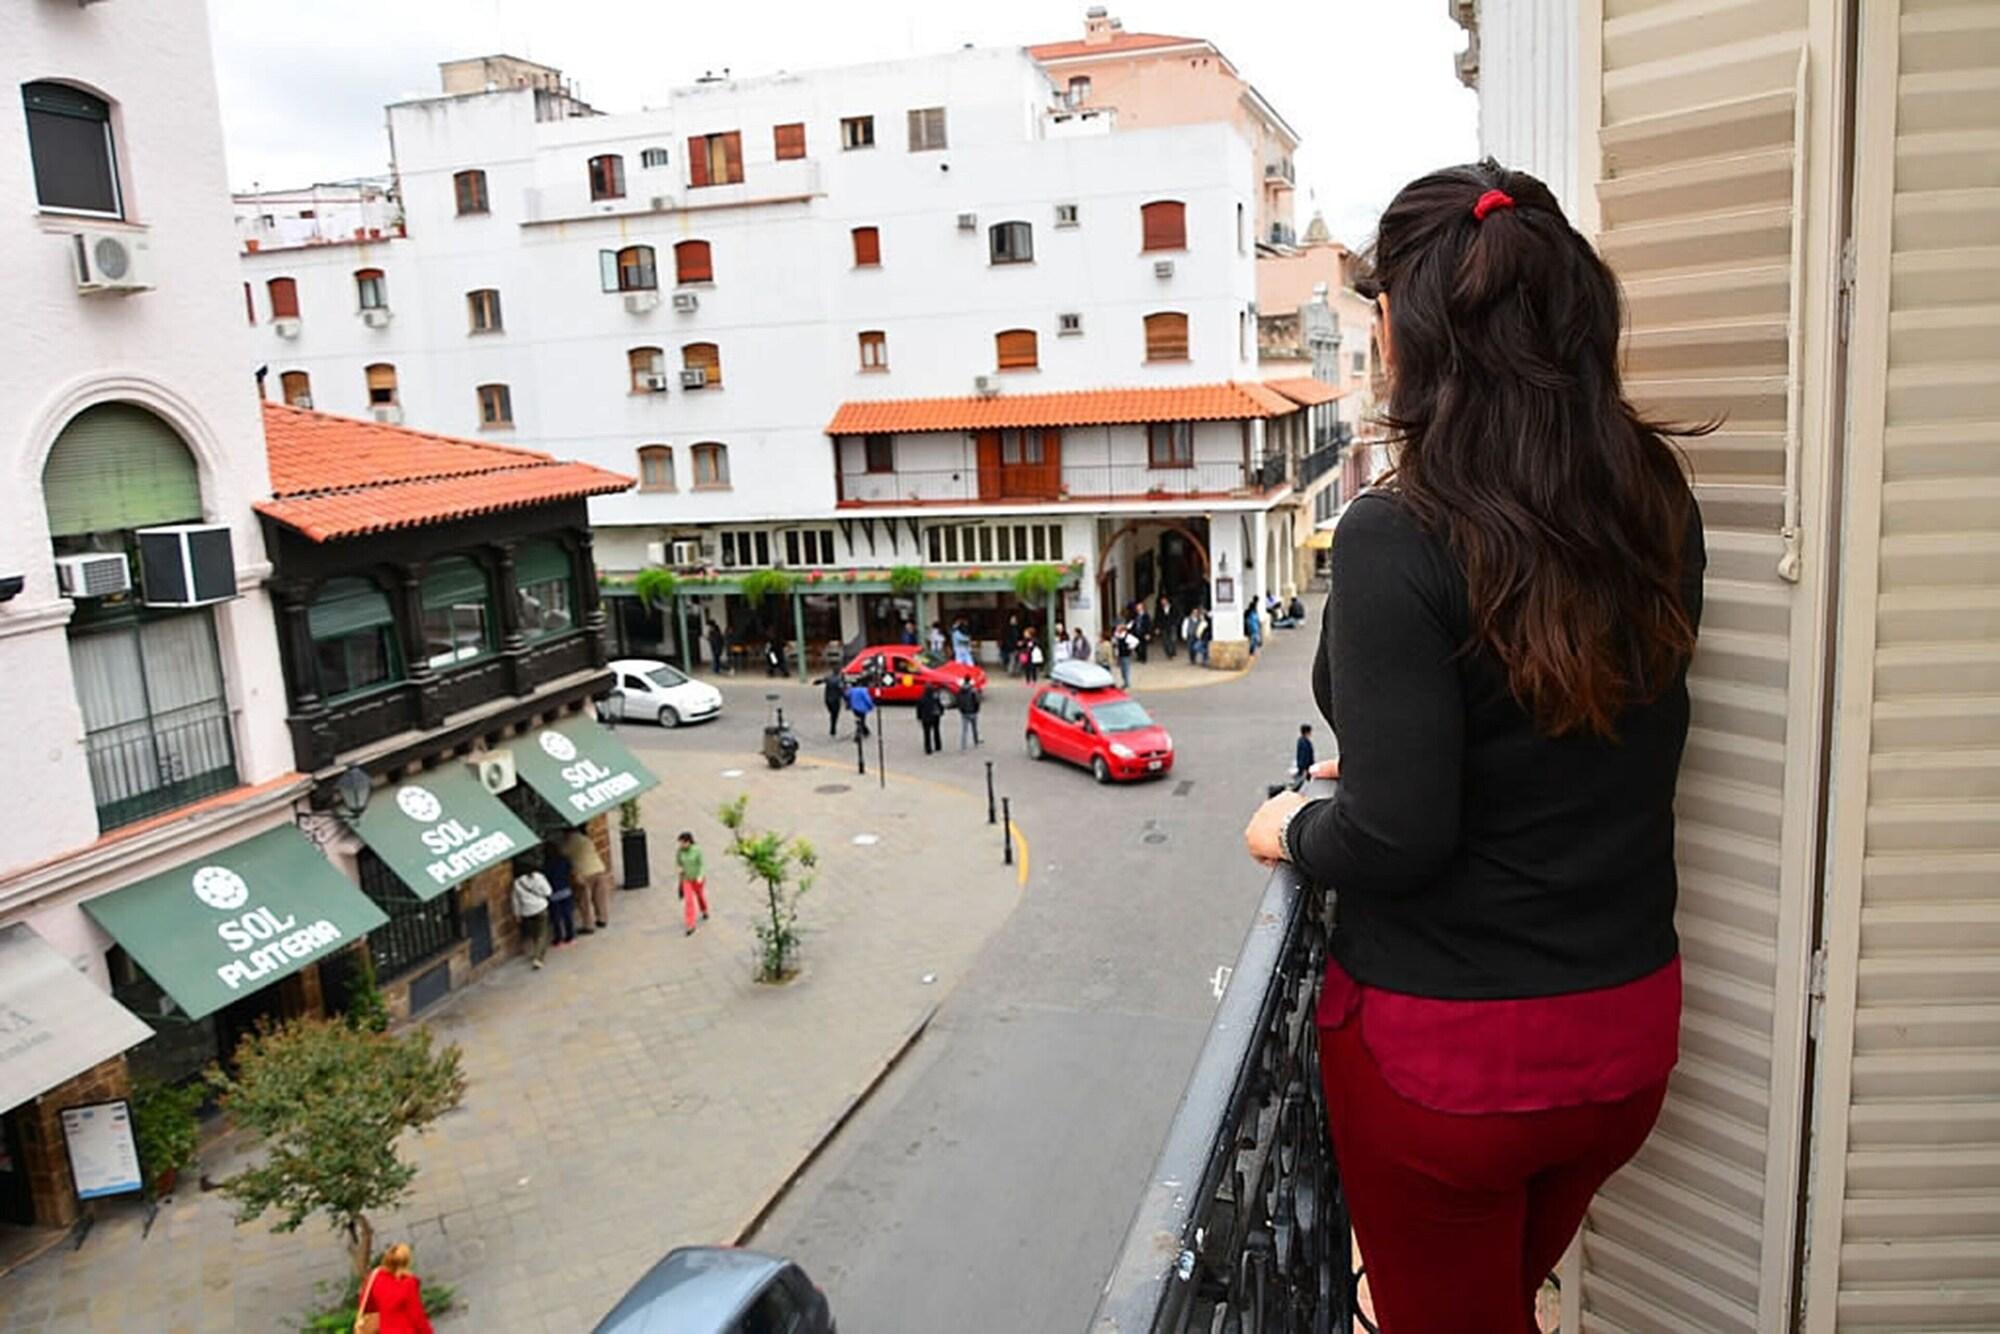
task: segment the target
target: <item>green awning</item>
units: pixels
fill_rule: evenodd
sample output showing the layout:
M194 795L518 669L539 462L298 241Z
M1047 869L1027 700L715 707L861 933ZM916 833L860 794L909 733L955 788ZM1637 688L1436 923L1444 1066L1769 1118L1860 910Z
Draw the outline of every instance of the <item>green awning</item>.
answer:
M360 836L421 901L429 901L463 880L491 866L507 864L513 857L537 845L539 839L462 764L454 763L375 792L355 826Z
M281 826L81 905L194 1020L277 981L314 960L348 947L388 918L291 826Z
M513 746L517 774L573 825L578 825L656 786L660 781L603 727L587 717L575 716L521 737Z

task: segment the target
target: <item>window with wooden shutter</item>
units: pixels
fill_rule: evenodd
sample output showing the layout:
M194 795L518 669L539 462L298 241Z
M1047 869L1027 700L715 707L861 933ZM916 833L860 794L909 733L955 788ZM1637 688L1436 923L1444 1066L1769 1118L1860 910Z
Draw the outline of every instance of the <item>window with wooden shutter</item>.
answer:
M1035 368L1038 364L1038 343L1036 331L1026 329L1014 329L999 332L996 336L997 367L1002 370Z
M504 384L488 384L478 386L477 391L481 427L486 428L512 427L513 423L510 388Z
M639 490L650 492L669 492L675 490L672 453L671 447L664 445L645 445L638 450L639 470Z
M267 281L267 291L273 319L300 318L300 310L296 280L289 277L276 277Z
M741 182L743 178L741 139L740 132L732 131L689 138L690 187L700 187Z
M611 276L617 291L656 290L657 284L654 249L649 246L639 245L627 247L615 253ZM600 252L610 256L613 252Z
M874 226L863 226L852 229L853 261L856 267L872 267L880 264L880 252L879 229Z
M725 183L741 183L744 179L742 150L740 132L730 131L720 136L722 157L722 171L719 179Z
M588 176L591 197L593 201L621 198L625 195L625 180L622 156L613 154L593 157L588 162Z
M674 246L677 284L709 282L713 280L710 242L703 240L683 240Z
M362 310L387 309L385 276L381 270L372 267L355 271L358 307Z
M1144 317L1146 361L1183 361L1189 359L1188 316L1179 312L1158 312Z
M1163 200L1148 203L1142 206L1142 251L1186 249L1185 206L1181 201Z
M875 145L874 122L872 116L845 117L841 121L842 149L847 150L871 148Z
M109 104L84 90L62 83L36 82L21 86L33 177L40 208L116 218L123 215Z
M489 209L486 174L483 170L473 169L455 173L453 178L456 213L461 216L487 213Z
M503 329L499 292L495 289L479 289L467 293L468 313L470 331L476 333L495 332Z
M394 405L397 401L397 374L394 365L385 363L377 363L365 367L364 372L369 404L373 406Z
M807 155L805 127L803 123L789 123L774 126L774 155L777 160L801 159Z
M629 392L638 393L663 392L666 388L666 365L663 351L656 347L636 347L628 351Z
M284 402L293 407L308 409L313 407L309 374L302 370L293 370L280 373L281 394Z
M88 407L70 419L58 435L42 471L43 498L51 535L59 537L201 520L203 509L196 459L169 424L137 405L112 402Z
M683 349L683 366L686 371L702 371L704 379L704 387L713 388L721 387L722 383L718 345L708 342L686 344Z
M942 107L911 109L907 114L908 128L908 147L910 152L942 150L947 147L946 130L946 110Z
M730 484L727 446L713 442L697 444L692 447L694 473L693 484L697 489L714 489L727 488Z
M860 368L864 371L884 371L888 369L886 355L886 334L881 331L863 331L858 336L860 359Z

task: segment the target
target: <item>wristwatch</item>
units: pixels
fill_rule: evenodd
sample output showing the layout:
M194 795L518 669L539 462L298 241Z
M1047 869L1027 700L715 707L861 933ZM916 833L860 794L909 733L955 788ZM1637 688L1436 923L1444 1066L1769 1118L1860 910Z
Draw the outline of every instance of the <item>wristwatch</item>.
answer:
M1296 806L1285 818L1277 831L1277 839L1283 860L1297 865L1290 839L1292 827L1301 814L1315 803L1308 801Z

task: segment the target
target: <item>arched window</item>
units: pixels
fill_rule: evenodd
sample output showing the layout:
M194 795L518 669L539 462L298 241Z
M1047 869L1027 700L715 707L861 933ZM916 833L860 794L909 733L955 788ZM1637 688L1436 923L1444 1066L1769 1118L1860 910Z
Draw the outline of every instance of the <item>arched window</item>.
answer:
M676 490L674 474L672 449L665 445L645 445L637 450L639 465L639 490L643 492L670 492Z
M1008 221L995 224L989 229L989 246L990 262L995 265L1028 262L1033 260L1032 226L1024 221Z
M477 386L480 422L481 428L508 428L514 425L511 407L511 393L508 384L491 383Z
M1181 201L1161 200L1142 205L1142 250L1146 251L1186 249L1185 217L1185 206Z
M267 291L273 319L298 319L300 311L296 280L290 277L275 277L267 281Z
M676 244L674 250L677 283L684 284L713 281L713 275L710 244L703 240L685 240Z
M92 94L65 84L34 81L21 86L38 205L44 209L116 218L123 216L109 104Z
M593 201L621 198L625 195L625 183L622 156L612 154L594 157L589 160L588 169L591 197Z
M727 489L730 485L727 445L712 442L697 444L692 447L693 465L693 484L696 489Z
M856 267L871 267L881 265L879 231L875 225L852 228L853 262Z
M124 403L105 403L85 409L69 420L57 437L42 471L43 495L51 536L62 537L200 520L204 513L196 462L183 440L167 423L141 407Z
M685 371L702 371L702 385L687 384L688 388L717 388L723 385L718 346L714 343L700 342L688 344L683 347L683 367Z
M395 366L385 363L378 363L365 367L365 376L370 406L384 406L397 404L397 378Z
M365 578L339 578L322 585L308 611L308 625L312 642L318 692L323 699L332 700L401 679L403 673L391 602L379 585Z
M313 407L309 374L301 369L281 372L280 382L283 401L288 405L296 408L309 409Z
M561 634L576 628L576 598L573 566L569 552L553 539L539 538L522 543L515 556L518 620L522 633L530 640Z
M354 277L356 282L358 303L361 310L387 309L385 276L381 270L373 268L364 268L355 272Z
M639 347L628 350L628 369L631 393L664 392L667 388L665 359L663 351L656 347Z
M496 289L478 289L467 293L468 310L470 331L476 333L497 332L503 329L500 295Z
M860 361L860 368L864 371L884 371L888 369L886 353L886 334L882 331L863 331L858 334Z
M1179 312L1159 312L1144 317L1146 352L1146 361L1183 361L1189 358L1188 316Z
M482 170L470 169L455 173L453 179L456 211L459 216L483 214L489 211L486 173Z
M996 336L996 360L1000 370L1036 368L1038 364L1038 339L1035 331L1027 329L1014 329L999 332Z
M607 289L621 291L657 290L657 281L654 249L643 244L623 248L615 253L613 281L615 285Z
M490 588L483 570L469 558L454 555L432 563L423 575L421 588L423 655L432 668L446 667L488 654L493 646Z

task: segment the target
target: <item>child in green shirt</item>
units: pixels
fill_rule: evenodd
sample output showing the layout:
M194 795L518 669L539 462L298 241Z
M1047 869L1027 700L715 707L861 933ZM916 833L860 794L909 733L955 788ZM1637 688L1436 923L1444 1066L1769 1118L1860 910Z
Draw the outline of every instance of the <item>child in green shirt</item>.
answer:
M676 858L679 871L679 892L683 904L686 934L691 936L696 929L697 909L701 920L708 920L709 910L705 895L705 862L701 850L696 846L691 832L683 831L678 836Z

